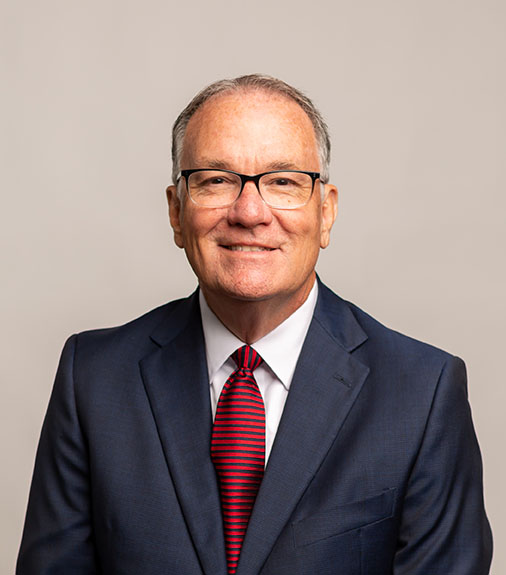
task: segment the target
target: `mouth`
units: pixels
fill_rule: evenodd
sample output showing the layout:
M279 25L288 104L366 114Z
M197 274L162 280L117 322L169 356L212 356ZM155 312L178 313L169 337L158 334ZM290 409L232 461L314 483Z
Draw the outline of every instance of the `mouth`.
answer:
M273 251L274 248L265 247L261 246L241 245L223 245L222 247L231 251L252 252L256 252Z

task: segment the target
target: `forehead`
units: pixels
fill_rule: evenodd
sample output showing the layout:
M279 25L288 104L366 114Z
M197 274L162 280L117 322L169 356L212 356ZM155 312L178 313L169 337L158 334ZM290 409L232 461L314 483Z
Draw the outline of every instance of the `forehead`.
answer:
M311 121L305 111L293 100L280 94L262 91L240 91L220 94L210 99L193 115L188 124L184 139L182 163L204 161L208 158L230 163L248 158L255 159L259 162L290 162L300 164L299 169L317 170L319 165L315 133Z

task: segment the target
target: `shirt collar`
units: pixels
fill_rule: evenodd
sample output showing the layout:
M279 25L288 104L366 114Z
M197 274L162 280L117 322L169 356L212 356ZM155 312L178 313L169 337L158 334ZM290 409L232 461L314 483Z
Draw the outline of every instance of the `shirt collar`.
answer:
M300 353L303 344L313 316L318 294L317 282L315 281L310 293L304 303L291 315L272 331L253 344L254 349L258 352L269 367L287 390L289 389ZM218 371L237 348L245 344L225 327L209 307L200 289L199 299L205 343L209 379L210 383Z

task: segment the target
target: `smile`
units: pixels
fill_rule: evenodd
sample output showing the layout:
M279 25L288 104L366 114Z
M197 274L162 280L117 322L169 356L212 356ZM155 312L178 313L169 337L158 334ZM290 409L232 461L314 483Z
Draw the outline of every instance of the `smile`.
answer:
M222 246L231 251L254 252L267 251L271 251L275 248L262 247L258 246L234 245L232 246Z

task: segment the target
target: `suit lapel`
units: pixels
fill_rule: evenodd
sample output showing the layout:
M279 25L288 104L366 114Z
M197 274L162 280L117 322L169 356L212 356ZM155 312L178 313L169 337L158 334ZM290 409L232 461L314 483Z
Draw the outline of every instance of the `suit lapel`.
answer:
M225 575L227 571L226 564L219 492L214 468L210 456L210 443L212 423L208 378L198 299L195 294L189 301L180 303L172 317L152 337L161 347L141 362L141 372L168 466L185 519L204 572L208 575ZM177 327L177 333L170 332Z
M349 353L365 340L366 336L345 303L320 283L318 301L315 314L302 349L264 477L253 511L241 552L237 575L258 575L278 537L332 445L370 370Z

